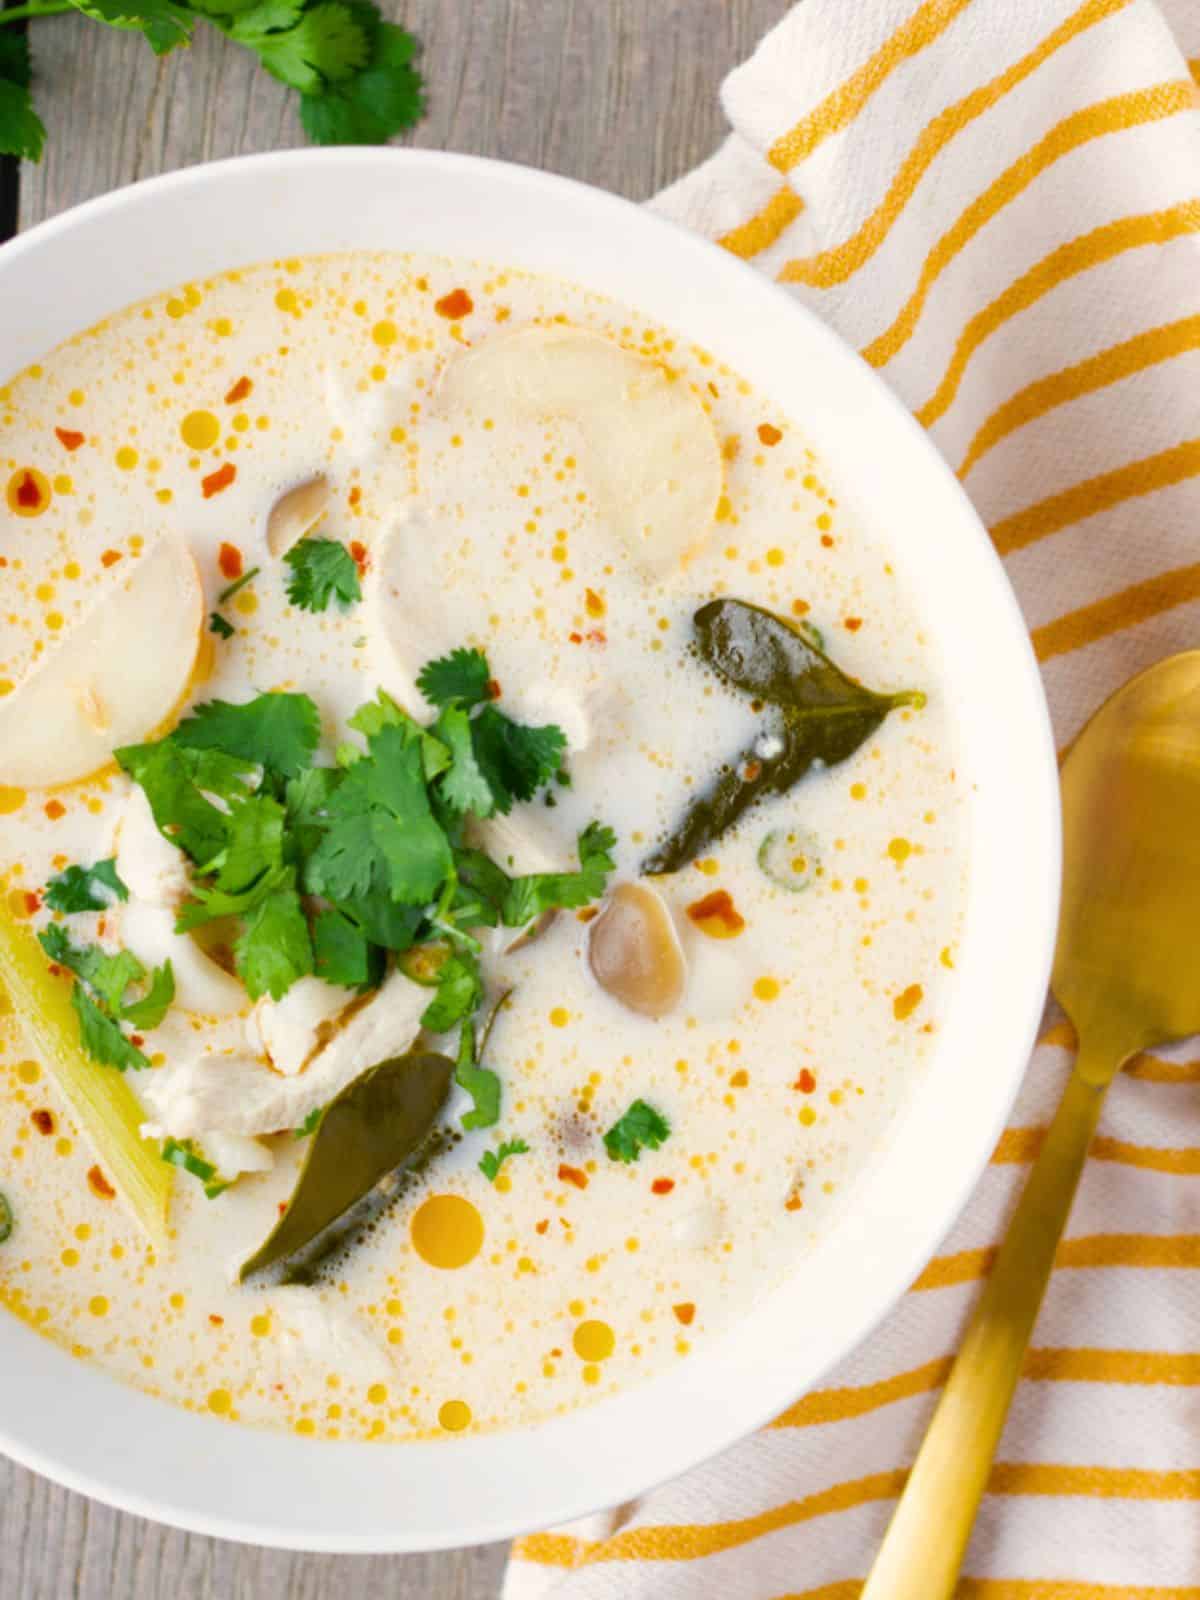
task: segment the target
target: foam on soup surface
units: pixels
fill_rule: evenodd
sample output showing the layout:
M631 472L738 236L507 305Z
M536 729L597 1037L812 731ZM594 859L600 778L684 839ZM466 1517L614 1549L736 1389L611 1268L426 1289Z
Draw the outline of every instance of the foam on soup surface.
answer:
M6 916L30 930L172 970L176 994L159 1022L141 977L124 992L82 983L84 999L139 1057L122 1076L143 1104L148 1149L174 1161L168 1243L149 1246L10 1005L0 1022L0 1186L13 1220L0 1249L0 1301L84 1359L189 1408L326 1437L395 1439L509 1426L560 1412L646 1378L745 1314L825 1230L934 1047L951 977L965 887L965 799L931 640L890 564L886 530L855 526L802 430L726 367L626 308L558 281L460 261L357 254L275 263L184 287L105 321L0 389L0 707L41 706L36 739L10 716L0 778L0 860ZM484 1025L506 995L412 1162L296 1283L236 1276L286 1211L325 1107L379 1060L419 1049L457 1060L461 1017ZM163 791L111 764L56 786L52 768L87 760L91 742L152 745L197 705L305 695L316 709L317 751L274 750L294 771L333 766L350 817L339 856L324 810L309 837L282 776L199 777L219 864L180 851L180 825L154 826ZM812 641L853 681L901 698L853 727L849 750L813 744L810 721L731 681L696 617L748 617L756 606ZM445 890L358 917L351 887L361 824L364 874L423 874L439 851L479 850L506 879L572 874L570 892L539 878L530 929L484 927ZM375 745L393 702L428 724L441 712L416 686L423 665L462 649L486 657L486 688L459 692L432 759L413 758L431 834L395 796L407 726ZM239 886L222 829L248 800L284 832L269 910L256 856ZM93 909L53 910L46 884L110 858L127 900L91 883ZM235 913L180 936L174 920L222 874ZM594 822L613 830L612 861L580 888L580 835ZM535 795L504 810L500 764L539 761ZM672 838L708 796L714 835L669 861ZM795 784L765 782L795 740L820 757ZM442 1031L419 1030L435 995L460 1015ZM739 784L767 791L721 831ZM307 974L316 948L342 984ZM451 736L484 741L473 765Z

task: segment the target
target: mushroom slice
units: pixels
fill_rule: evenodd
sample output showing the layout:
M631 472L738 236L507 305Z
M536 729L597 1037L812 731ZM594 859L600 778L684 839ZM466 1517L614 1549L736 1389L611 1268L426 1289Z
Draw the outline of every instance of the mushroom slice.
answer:
M598 985L629 1009L652 1018L664 1016L680 1002L687 976L684 958L670 911L658 892L643 883L629 882L616 886L597 917L589 924L588 963Z
M167 721L182 701L197 658L203 621L203 592L195 561L181 536L164 534L132 567L122 585L102 594L94 608L35 666L0 705L0 745L5 783L20 787L59 785L84 778L106 764L118 746L141 742Z
M331 495L329 480L324 474L317 474L286 491L276 500L268 515L266 526L266 541L270 555L280 558L318 523L328 506Z
M116 871L132 897L154 906L177 909L189 895L191 880L188 860L181 850L161 833L156 824L146 795L140 787L134 786L118 820L114 838Z
M559 416L576 425L582 435L583 463L605 521L643 572L659 578L699 553L713 524L723 486L722 456L714 429L697 395L679 374L602 336L575 327L529 325L490 337L453 360L444 372L437 396L443 412L461 408L481 418L534 420Z

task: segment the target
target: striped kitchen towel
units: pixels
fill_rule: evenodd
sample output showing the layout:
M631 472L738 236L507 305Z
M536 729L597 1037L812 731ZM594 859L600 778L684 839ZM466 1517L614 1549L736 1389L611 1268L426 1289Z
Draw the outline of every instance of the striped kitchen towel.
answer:
M1042 668L1060 748L1118 683L1163 655L1200 643L1200 3L1197 0L824 0L802 0L723 86L732 133L716 156L654 202L781 282L854 345L923 422L978 507L1018 593ZM1111 1092L967 1558L962 1600L1200 1600L1200 1047L1140 1057ZM516 1541L505 1600L853 1600L868 1570L990 1259L1070 1067L1071 1030L1051 1015L1013 1116L979 1188L946 1244L884 1326L817 1389L758 1434L619 1512Z

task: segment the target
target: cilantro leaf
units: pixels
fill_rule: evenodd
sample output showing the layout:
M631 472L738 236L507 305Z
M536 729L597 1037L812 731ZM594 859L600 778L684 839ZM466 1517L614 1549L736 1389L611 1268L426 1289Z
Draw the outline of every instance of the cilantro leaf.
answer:
M385 727L392 726L402 728L409 739L419 738L421 742L423 770L427 781L432 781L451 764L451 755L445 744L396 703L386 692L380 689L373 701L365 702L348 720L348 725L365 736L369 741ZM348 758L344 765L352 765L354 760L361 759L361 752L354 751L352 760Z
M149 991L139 1001L121 1005L120 1017L140 1031L151 1031L161 1024L175 996L175 984L172 965L169 960L152 972Z
M111 955L95 945L75 945L63 927L52 923L38 935L39 942L51 961L71 971L94 991L109 1012L119 1012L124 994L129 985L145 976L145 968L132 952L124 951Z
M440 707L456 702L468 709L490 699L490 668L485 654L478 649L458 648L447 655L427 662L417 676L417 686L430 704Z
M203 1183L206 1197L214 1200L228 1188L229 1184L219 1178L217 1168L205 1159L190 1140L178 1141L169 1137L165 1142L160 1153L163 1160L195 1177Z
M438 974L436 995L421 1017L422 1026L431 1032L443 1033L476 1011L483 997L483 986L477 963L464 952L453 956L443 964Z
M532 727L515 722L493 704L488 704L471 723L476 760L492 791L496 809L507 814L515 801L527 801L559 771L566 742L564 732L555 725Z
M79 983L73 986L71 1000L79 1022L81 1043L88 1054L101 1064L115 1066L119 1071L149 1069L149 1059L125 1035L118 1024L102 1010Z
M215 887L235 894L249 889L265 875L282 866L285 813L283 805L267 795L254 795L235 806L228 821L227 842L220 855L207 865L208 870L216 870Z
M376 29L369 60L357 75L321 93L303 93L300 108L301 121L310 139L317 144L382 144L420 119L425 107L421 75L412 64L417 42L403 29L385 22Z
M580 871L572 873L538 873L510 880L501 907L501 919L506 926L522 927L547 910L578 908L600 898L605 891L608 875L616 868L611 852L616 842L613 830L597 822L591 822L578 837Z
M456 704L443 708L434 726L434 734L450 753L450 765L441 778L437 792L453 810L461 814L471 812L484 819L495 811L495 799L491 788L476 758L467 711Z
M50 909L68 914L87 911L108 910L114 903L127 901L129 891L118 875L114 858L106 858L87 868L73 864L47 882L44 893L44 902Z
M370 755L351 767L329 802L331 824L307 863L306 886L336 902L368 895L383 882L394 902L416 906L435 899L451 868L452 858L447 838L431 812L423 771L421 749L399 726L387 725L370 739Z
M485 1151L478 1164L480 1170L490 1183L494 1184L505 1161L512 1157L529 1151L529 1145L522 1139L502 1142L496 1151Z
M189 43L194 20L187 10L169 0L72 0L73 4L88 17L121 29L142 32L156 55L163 55L180 45Z
M291 548L283 558L292 573L286 588L289 601L300 609L316 613L324 612L335 598L343 611L363 598L358 569L346 547L337 540L325 538L305 538ZM319 6L318 11L344 10L340 5ZM285 34L281 38L290 39L293 34ZM306 20L319 14L314 11Z
M377 987L383 977L383 951L369 941L363 929L338 910L328 909L318 914L312 927L316 975L330 983L360 990Z
M462 1127L468 1131L493 1126L500 1118L501 1083L497 1074L489 1069L479 1067L476 1062L474 1025L468 1021L462 1028L455 1070L455 1082L473 1097L473 1109L463 1114L461 1121Z
M214 611L210 615L210 632L226 641L235 635L235 628L218 612Z
M644 1100L636 1099L625 1113L604 1135L604 1143L610 1159L628 1163L636 1161L642 1149L657 1150L670 1135L671 1130L667 1120Z
M242 705L216 700L200 705L173 731L169 742L187 750L217 750L289 779L311 766L320 735L320 720L316 705L306 694L270 691Z
M234 762L217 751L205 752L181 749L172 738L150 744L124 747L113 752L120 766L143 789L160 832L200 865L214 858L224 848L228 820L225 814L206 797L205 790L227 801L249 793L241 776L246 772L246 762Z
M175 931L181 934L188 933L210 922L234 917L245 918L255 911L276 891L292 887L295 879L294 869L282 866L261 877L246 889L233 892L202 884L193 885L192 898L184 902L176 916Z
M314 952L307 921L298 892L292 887L280 890L263 899L246 919L243 931L235 943L236 968L251 998L256 1000L267 994L279 1001L296 980L314 972Z
M0 31L0 155L9 155L35 161L40 158L45 138L45 128L34 109L30 90L31 66L27 38L13 28Z
M329 803L343 776L340 770L330 767L312 767L287 783L285 793L286 815L286 832L301 860L306 860L315 849L329 823Z

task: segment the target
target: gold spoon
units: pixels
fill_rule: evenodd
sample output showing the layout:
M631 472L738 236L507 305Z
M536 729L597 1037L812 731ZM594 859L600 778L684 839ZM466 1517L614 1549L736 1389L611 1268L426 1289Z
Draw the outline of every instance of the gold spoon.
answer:
M1106 1091L1120 1068L1137 1052L1200 1031L1200 962L1194 934L1200 907L1200 655L1200 649L1168 658L1131 680L1098 710L1070 750L1061 772L1064 825L1063 899L1052 985L1055 996L1076 1027L1081 1042L1072 1075L1010 1225L860 1600L952 1600L962 1561Z

